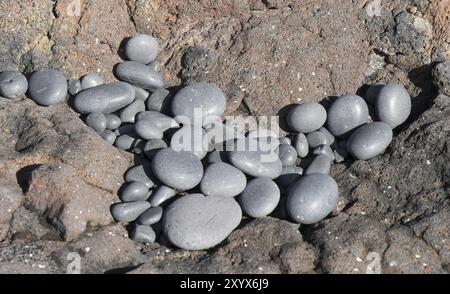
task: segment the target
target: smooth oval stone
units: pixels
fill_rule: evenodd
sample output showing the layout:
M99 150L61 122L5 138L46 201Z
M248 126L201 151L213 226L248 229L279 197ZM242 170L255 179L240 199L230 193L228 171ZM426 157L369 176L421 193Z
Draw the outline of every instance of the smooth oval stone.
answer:
M151 243L155 242L156 238L156 234L152 227L151 226L143 225L135 225L132 231L131 232L130 236L133 241L141 243Z
M334 152L330 146L326 144L323 145L320 145L316 147L313 151L313 154L316 155L320 155L322 154L328 156L332 162L335 159Z
M114 130L118 128L119 128L122 123L120 119L117 115L111 114L107 114L105 115L106 121L106 129L110 130Z
M124 48L124 52L128 60L135 61L143 64L147 64L153 61L157 58L159 48L157 39L149 35L142 34L138 34L128 40Z
M157 223L161 220L163 213L163 208L159 206L155 206L157 207L152 207L139 216L138 220L137 218L137 223L141 225L152 225Z
M304 176L292 186L289 192L286 205L289 216L295 221L302 224L313 224L323 219L337 206L338 192L338 187L335 181L331 176L322 174L312 174Z
M210 152L207 157L207 161L210 165L211 164L219 162L228 162L228 160L227 155L225 151L220 151L217 150Z
M308 175L316 173L323 174L329 174L331 167L332 159L327 155L321 154L314 157L314 158L309 165L304 174Z
M170 148L166 148L158 152L154 157L152 163L152 169L155 176L164 184L172 188L183 191L191 189L198 185L201 181L203 176L203 165L197 156L190 152L181 151L177 152Z
M116 147L122 150L130 150L132 147L136 139L136 138L126 134L125 134L117 137L114 144Z
M76 80L72 80L68 81L68 91L70 95L74 96L80 92L82 90L81 85L81 81L78 79L74 79Z
M146 102L146 104L147 110L152 111L156 111L161 112L167 108L170 101L168 100L170 92L164 88L160 88L153 92L149 97Z
M272 179L277 178L281 174L282 168L282 164L278 156L274 159L272 155L268 155L263 152L259 150L254 151L233 151L229 152L228 156L229 162L242 171L246 174L255 177L266 177ZM263 159L267 157L267 160Z
M276 181L280 187L285 188L286 188L294 182L301 178L303 174L303 170L301 167L297 166L288 166L283 168L281 175L276 179Z
M208 196L233 197L239 195L245 188L247 183L247 179L243 172L231 165L226 163L214 163L207 167L204 173L204 176L200 184L200 188L203 194Z
M75 96L74 103L74 107L77 112L86 114L93 112L100 112L106 114L114 112L128 105L134 101L135 95L133 88L125 83L118 82L116 83L102 85L87 89L82 91Z
M327 137L324 133L317 131L310 133L306 136L307 138L309 148L315 148L318 146L328 144L329 141Z
M387 147L388 147L392 140L393 134L391 127L387 124L383 122L374 122L363 126L356 130L350 137L347 141L347 151L351 154L353 158L361 160L367 160L372 158L384 152Z
M283 167L287 166L291 166L295 165L298 156L296 150L293 146L286 144L282 144L278 147L278 151L279 157Z
M161 150L168 147L167 143L164 140L160 139L151 139L146 142L143 149L144 154L150 159L153 158L156 153Z
M146 201L135 201L137 202L119 203L113 204L111 208L111 212L114 219L118 222L127 223L131 222L135 220L145 211L150 208L151 204Z
M101 132L101 137L106 141L112 145L113 145L116 139L116 134L115 136L114 132L113 132L109 130L105 130L102 134Z
M280 143L280 145L282 144L286 144L291 145L292 143L291 139L288 137L283 137L279 139Z
M134 124L135 131L140 137L146 140L155 139L162 139L163 137L163 131L158 127L157 127L155 123L149 120L139 120Z
M157 190L153 192L150 199L150 203L154 206L158 206L162 204L169 199L175 196L176 196L176 191L171 188L164 185L161 185Z
M104 114L100 113L90 113L86 118L86 124L98 133L101 133L105 131L106 127L106 118Z
M322 133L326 136L327 140L327 144L330 146L331 146L335 143L335 139L334 135L329 132L327 128L323 127L321 127L318 131Z
M303 133L299 133L296 137L294 146L296 150L299 157L304 158L308 155L309 151L309 147L307 138Z
M238 203L231 197L205 196L201 194L192 194L180 198L169 205L164 214L162 223L163 227L163 231L168 240L177 247L188 250L204 250L215 246L222 242L240 223L242 218L242 212Z
M45 106L49 106L63 101L67 95L68 89L67 80L61 72L51 69L44 70L39 70L34 72L30 77L28 83L28 91L30 98L40 105ZM91 112L96 112L94 111L88 111Z
M178 151L184 151L191 152L200 159L203 159L206 155L209 149L208 139L206 136L206 131L198 125L186 125L174 133L171 139L170 146L173 150Z
M136 114L140 112L145 111L145 106L144 101L140 100L136 100L126 107L121 110L120 116L121 122L128 123L134 123L135 121Z
M185 117L191 124L195 124L194 117L194 109L199 109L203 119L199 122L203 124L210 116L222 116L226 107L226 99L224 93L215 85L208 83L201 82L182 88L174 97L172 103L172 112L175 117ZM188 122L183 121L186 125Z
M126 182L133 182L135 181L143 183L150 189L154 186L154 183L152 179L153 176L151 163L145 163L147 164L143 164L135 166L129 169L125 174L124 178Z
M114 71L115 76L120 80L128 83L137 87L144 88L142 89L153 91L160 88L163 88L164 82L162 75L158 72L153 70L146 65L137 62L131 61L126 61L115 66Z
M178 128L179 124L172 118L171 117L156 111L142 111L144 112L139 112L136 116L136 121L145 120L150 121L156 126L164 132L169 129L172 128Z
M328 110L327 125L328 130L335 136L340 137L349 135L354 130L360 126L366 124L369 120L369 112L368 107L365 101L362 97L355 95L345 95L336 99L331 105Z
M290 128L298 132L303 133L309 133L317 130L324 125L327 118L327 112L323 106L316 102L306 102L308 103L299 104L292 108L287 117L287 122Z
M82 90L83 90L97 86L101 85L104 83L103 78L99 75L94 73L90 73L81 78L81 86Z
M4 71L0 73L0 96L11 99L25 95L28 89L28 81L26 77L21 73L17 71Z
M121 191L120 196L121 200L124 202L143 201L147 199L149 190L147 186L143 183L139 182L131 182L126 184L125 188Z
M411 98L407 91L402 85L393 84L389 84L384 86L379 90L375 100L375 109L378 120L386 123L393 129L401 124L407 120L411 112Z
M244 213L251 217L256 218L263 217L269 215L277 206L279 202L280 198L280 191L278 187L275 182L269 179L265 178L257 178L250 181L245 189L242 193L239 198L240 205Z
M141 100L145 102L150 95L150 93L144 89L131 85L134 88L135 92L135 96L136 100Z

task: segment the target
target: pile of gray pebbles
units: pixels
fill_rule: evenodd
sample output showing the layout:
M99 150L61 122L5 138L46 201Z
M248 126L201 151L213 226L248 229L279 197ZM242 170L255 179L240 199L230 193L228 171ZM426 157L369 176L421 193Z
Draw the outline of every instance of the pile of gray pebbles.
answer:
M394 84L370 86L363 98L357 95L346 95L336 98L327 108L314 101L293 106L285 119L292 132L281 138L269 132L231 130L222 120L226 107L226 95L216 86L207 82L189 85L174 93L164 88L164 82L157 59L159 49L157 39L147 35L137 35L128 40L123 50L127 60L115 66L114 73L118 82L105 84L102 77L95 73L88 74L80 79L68 81L59 71L48 69L35 71L27 78L21 72L7 71L0 73L0 95L10 99L26 95L43 107L66 101L69 92L69 104L93 130L107 142L120 149L134 153L141 158L142 163L129 169L124 176L125 183L118 193L122 202L111 205L111 212L115 220L129 225L131 238L137 242L150 243L158 241L188 250L202 250L219 245L241 222L243 217L259 218L271 215L306 225L315 223L325 218L336 208L339 193L337 184L329 174L332 163L347 160L368 160L384 152L392 141L394 129L406 121L411 113L411 99L403 86ZM194 143L200 140L200 148L181 150L177 147L187 138ZM224 133L222 141L208 136L212 128ZM196 120L195 111L202 113L202 119ZM236 148L254 144L256 148ZM199 136L189 136L197 131Z

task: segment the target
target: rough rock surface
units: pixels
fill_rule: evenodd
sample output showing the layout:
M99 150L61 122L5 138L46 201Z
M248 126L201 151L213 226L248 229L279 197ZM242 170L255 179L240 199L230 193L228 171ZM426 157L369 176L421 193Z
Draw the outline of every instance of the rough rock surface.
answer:
M284 113L290 103L321 100L329 96L358 92L363 96L366 84L395 82L404 84L412 97L412 116L395 133L394 141L385 154L368 161L345 162L333 166L332 173L336 178L340 189L339 207L332 216L315 225L301 227L275 218L247 220L220 245L208 251L190 252L168 247L165 242L141 247L127 238L125 228L113 222L109 212L109 204L118 200L116 192L123 182L123 173L133 162L133 157L105 143L64 103L47 108L40 107L28 99L0 100L0 258L0 272L35 273L67 272L68 253L75 252L81 256L81 271L88 273L118 272L149 273L195 272L248 273L437 273L450 271L450 201L450 152L450 98L446 89L449 82L446 72L435 68L450 59L450 0L338 0L277 1L245 0L196 1L166 0L90 0L22 1L2 0L0 7L0 70L16 69L29 73L35 69L47 67L61 68L68 78L77 78L90 72L98 72L108 81L113 81L112 66L120 61L122 40L137 33L151 33L160 39L162 72L171 90L176 91L178 85L201 81L218 83L228 98L227 113L254 115Z

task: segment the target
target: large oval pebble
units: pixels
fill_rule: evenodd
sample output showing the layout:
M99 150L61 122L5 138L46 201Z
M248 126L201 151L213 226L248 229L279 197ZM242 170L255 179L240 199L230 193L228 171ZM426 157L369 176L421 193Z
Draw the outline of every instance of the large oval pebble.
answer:
M124 52L128 60L135 61L143 64L147 64L155 60L158 54L158 43L157 39L149 35L143 34L139 34L134 36L128 40L124 48Z
M339 136L337 137L348 135L352 131L362 125L367 123L369 120L369 112L368 107L364 99L359 96L355 95L344 95L335 100L332 104L328 110L327 125L328 130L335 136Z
M246 188L247 180L243 172L229 164L220 162L209 165L205 171L200 187L202 192L207 196L211 196L232 197L236 196L242 192Z
M356 159L363 160L367 160L372 158L384 152L391 142L393 137L393 133L391 127L387 124L383 122L374 122L363 126L358 129L351 135L347 141L347 151Z
M35 101L38 105L49 106L58 103L64 100L67 95L68 91L68 86L67 81L63 74L57 70L49 69L44 70L39 70L34 72L30 77L28 83L28 92L31 99ZM94 111L88 111L91 112L96 112Z
M280 191L278 187L275 182L267 178L257 178L250 181L245 189L240 196L239 199L243 212L249 216L255 218L263 217L269 215L277 206L279 202L280 198Z
M375 109L378 120L387 123L391 128L395 128L407 120L411 112L411 100L410 96L406 90L402 85L392 84L388 84L380 88L375 99Z
M324 125L327 117L327 112L323 106L316 102L308 102L301 104L297 105L291 109L287 116L287 120L289 127L298 132L303 133L309 133L317 130Z
M130 83L132 85L148 90L153 91L160 88L163 88L164 82L162 75L158 72L153 70L146 65L133 61L126 61L115 66L114 71L115 76L120 80L126 82Z
M25 94L28 88L28 83L27 79L21 72L15 71L5 71L0 73L0 96L11 99L22 96Z

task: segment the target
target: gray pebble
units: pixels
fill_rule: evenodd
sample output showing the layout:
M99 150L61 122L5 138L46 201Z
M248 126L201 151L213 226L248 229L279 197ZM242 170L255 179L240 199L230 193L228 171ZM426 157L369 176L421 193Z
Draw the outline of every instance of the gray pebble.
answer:
M240 196L239 199L240 204L243 211L245 213L249 216L254 218L258 218L266 216L270 214L277 206L279 202L280 198L280 191L278 187L275 182L267 178L255 178L249 182L247 186Z
M106 129L111 130L115 130L120 127L122 123L120 119L117 115L111 114L107 114L105 115L106 121Z
M331 176L320 174L312 174L304 176L297 182L290 189L286 205L290 217L295 221L302 224L313 224L325 218L337 206L338 192L338 187L335 181Z
M162 149L167 148L168 146L166 142L164 140L160 139L151 139L147 141L144 146L143 151L146 157L150 158L149 159L153 158L156 153Z
M335 100L329 108L328 110L327 125L328 130L335 136L340 137L348 135L354 130L360 126L366 124L369 120L369 112L368 107L364 99L359 96L355 95L344 95Z
M74 79L76 80L72 80L68 81L68 91L70 95L74 96L79 93L82 89L81 87L81 83L79 79Z
M132 231L131 232L130 236L133 241L140 243L151 243L155 242L156 238L156 234L152 227L151 226L143 225L135 225Z
M147 99L150 95L150 93L144 89L131 85L134 88L135 92L135 98L138 100L146 101Z
M314 156L315 155L319 155L322 154L328 156L332 162L335 159L334 152L330 146L326 144L323 145L320 145L316 147L313 151Z
M123 150L130 150L132 147L136 139L136 138L126 134L122 135L119 135L116 139L114 145L115 146L120 149Z
M176 196L176 191L171 188L164 185L162 185L156 189L152 194L150 200L150 202L154 207L159 206L169 199L175 196Z
M222 91L215 85L208 83L201 82L187 86L180 90L174 97L172 103L172 112L175 117L184 117L188 119L191 124L194 124L194 109L201 109L202 117L204 123L211 116L222 116L226 107L226 98ZM187 121L182 123L188 123Z
M159 48L157 39L149 35L142 34L138 34L128 40L124 48L124 52L128 60L139 62L143 64L148 64L156 59L158 55Z
M330 172L332 160L328 155L320 154L321 155L316 155L309 165L304 174L308 175L316 173L323 174L329 174Z
M205 196L201 194L192 194L180 198L172 203L165 211L163 218L163 231L168 240L177 247L188 250L204 250L215 246L222 242L240 223L242 218L242 212L238 203L231 197Z
M97 86L102 85L104 82L102 77L97 74L93 73L90 73L81 78L81 89L83 90Z
M317 130L324 125L327 118L327 112L323 106L316 102L308 102L295 106L288 114L287 121L290 128L297 132L304 133L309 133Z
M228 162L228 160L227 155L225 151L220 151L217 150L210 152L207 157L207 162L211 164L213 163L222 162Z
M74 100L74 107L77 112L82 113L100 112L105 114L114 112L128 105L134 101L135 95L133 88L125 83L118 82L116 83L102 85L84 90L77 94Z
M145 111L145 105L144 101L137 99L132 103L121 110L120 115L121 122L126 123L134 123L135 121L136 114L140 112Z
M146 200L149 195L149 190L147 186L143 183L139 182L131 182L126 184L125 188L121 191L120 195L120 199L124 202L127 202L142 201Z
M243 172L231 165L226 163L219 162L212 164L206 168L203 178L200 185L200 188L203 194L207 196L233 197L238 195L245 189L247 182L246 177Z
M163 88L164 84L164 80L160 73L153 70L146 65L137 62L131 61L126 61L115 66L114 71L115 76L120 80L128 83L135 86L148 90L153 91L160 88Z
M275 159L273 156L259 150L254 151L232 151L228 153L228 158L230 163L248 175L255 177L266 177L272 179L277 178L281 174L282 168L282 164L277 155Z
M283 137L279 139L280 141L280 145L282 144L286 144L291 145L292 143L291 139L288 137Z
M137 223L141 225L152 225L158 223L161 219L163 214L163 210L162 207L158 206L156 207L152 207L139 216L138 220L137 218Z
M318 131L322 133L326 136L327 140L327 144L331 146L335 143L335 139L334 135L330 133L328 129L324 127L321 127Z
M293 146L286 144L282 144L278 147L278 151L279 157L283 167L287 166L291 166L295 165L298 156L296 150Z
M64 101L65 97L67 96L68 90L67 80L61 72L51 69L47 69L45 70L39 70L34 72L30 77L28 83L28 91L30 98L40 105L44 106L48 106ZM94 112L93 110L88 112Z
M147 65L151 68L151 69L155 71L160 72L161 68L161 66L159 62L155 60L156 61L153 61Z
M25 95L28 89L28 82L26 77L21 73L17 71L4 71L0 73L0 96L11 99Z
M178 151L184 151L191 152L200 159L203 159L206 155L209 149L208 139L206 136L206 131L198 125L186 125L174 133L171 139L170 146L173 150Z
M101 133L105 131L106 127L106 118L104 114L100 113L90 113L86 118L86 122L87 126L91 127L92 129L98 133Z
M309 148L313 149L320 145L323 145L328 144L329 141L327 137L324 133L317 131L310 133L306 136L307 138Z
M389 84L382 87L379 91L375 101L375 109L378 120L386 123L393 129L401 124L407 120L411 112L411 99L408 93L405 88L401 85L393 84Z
M139 120L134 124L135 131L140 137L146 140L155 139L162 139L163 137L163 131L153 122L149 120Z
M289 166L287 167L283 167L282 173L281 174L276 180L276 181L280 187L285 188L286 188L294 182L301 178L303 174L303 170L301 167L297 166Z
M145 163L147 164L143 164L135 166L131 168L126 172L124 177L126 182L131 182L135 181L143 183L150 189L154 186L154 183L152 179L153 175L152 170L151 163Z
M168 99L170 92L164 88L160 88L153 92L149 97L146 102L147 111L148 110L152 111L151 110L160 112L164 110L166 105L169 103Z
M308 155L309 151L309 147L307 138L303 133L299 133L296 137L294 146L296 150L299 157L304 158Z
M145 211L150 208L151 204L146 201L136 201L138 202L117 203L112 206L111 211L113 218L118 222L127 223L131 222L135 220Z
M106 141L112 145L113 145L116 139L116 135L110 130L105 130L102 134L101 132L101 137Z
M172 128L178 128L179 124L171 117L159 112L155 111L145 111L143 112L139 112L136 116L136 121L145 120L149 121L164 132Z
M166 148L158 152L154 157L152 163L152 168L155 176L164 184L172 188L183 191L191 189L198 185L201 181L203 176L203 166L200 160L192 153L183 151L177 152L170 148Z
M356 159L363 160L367 160L372 158L384 152L387 147L388 147L392 140L393 134L391 127L387 124L383 122L374 122L363 126L356 130L350 137L347 142L347 151Z

